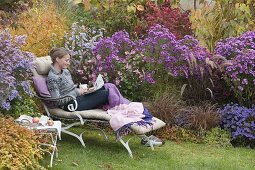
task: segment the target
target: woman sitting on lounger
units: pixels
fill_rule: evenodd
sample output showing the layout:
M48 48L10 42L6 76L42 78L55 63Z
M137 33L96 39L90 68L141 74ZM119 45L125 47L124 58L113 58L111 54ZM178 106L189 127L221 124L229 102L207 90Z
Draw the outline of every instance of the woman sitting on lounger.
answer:
M47 85L50 93L52 97L57 98L68 95L72 96L76 98L78 104L77 111L86 110L92 109L104 104L108 104L108 98L109 92L104 87L92 93L88 94L85 95L88 89L84 88L77 88L73 81L70 73L68 69L67 69L70 64L70 56L67 50L63 48L55 48L50 51L50 56L53 62L47 78ZM74 103L74 101L71 101L67 103L62 103L62 108L67 111L69 111L67 106L71 103Z
M77 88L73 81L70 73L68 69L67 69L70 64L70 56L67 50L63 48L55 48L50 51L50 55L52 60L51 68L48 74L47 81L47 85L50 93L52 97L57 98L62 97L67 95L75 97L77 102L78 106L76 110L79 111L93 109L98 107L104 105L111 117L110 123L117 135L117 137L123 134L125 134L132 124L136 123L142 126L145 126L152 123L152 116L147 109L143 107L142 103L135 102L131 102L123 97L120 93L118 89L114 84L110 83L105 83L102 88L92 93L86 94L87 90L86 88ZM61 103L60 107L67 111L71 111L68 107L69 103L75 105L75 101L73 100L66 103ZM162 145L162 140L156 143L156 138L153 136L155 139L153 139L154 143L153 145Z

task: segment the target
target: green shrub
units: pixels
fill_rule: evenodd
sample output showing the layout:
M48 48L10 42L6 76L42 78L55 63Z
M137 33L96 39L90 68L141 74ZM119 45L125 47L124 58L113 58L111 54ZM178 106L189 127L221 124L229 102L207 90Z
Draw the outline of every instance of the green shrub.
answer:
M121 30L125 30L130 33L134 30L134 26L137 20L137 18L135 14L135 4L140 0L125 1L127 0L111 1L94 1L84 0L83 3L84 4L80 3L77 5L72 7L73 13L68 17L74 22L81 21L82 24L89 27L101 28L105 28L107 36L111 36L113 33Z
M155 100L160 99L162 95L166 95L168 94L174 96L175 100L179 100L181 97L181 92L180 94L181 88L181 87L183 84L183 80L178 78L173 77L168 74L163 74L157 77L157 82L154 84L143 84L142 89L143 93L148 95L146 95L144 96L143 101L150 101L155 102Z
M12 108L6 113L16 118L23 114L30 115L30 116L34 116L39 112L38 107L35 102L35 98L27 95L23 95L22 94L21 99L15 99L12 103Z
M225 129L222 129L218 127L214 127L216 128L212 128L210 131L206 132L206 134L203 141L208 144L213 146L224 147L230 147L232 146L230 142L231 140L231 135L229 131Z
M102 27L102 21L95 19L95 18L97 15L97 11L98 11L97 7L91 7L92 4L90 3L96 3L100 4L101 2L98 1L88 2L90 0L84 0L82 4L82 1L68 0L49 0L47 1L54 2L57 8L58 13L65 16L67 20L67 23L70 27L73 23L78 22L87 27L91 27L100 28Z
M129 10L129 7L135 4L130 1L122 0L120 1L112 1L112 3L106 1L103 5L102 1L99 7L98 7L96 12L94 12L94 20L98 21L98 20L102 23L97 23L101 25L101 27L105 28L108 34L107 35L109 36L116 32L121 30L125 30L130 33L131 32L133 32L133 25L136 23L137 19L135 13L135 11L131 10Z
M246 137L237 137L236 139L232 139L231 142L231 144L235 147L244 147L253 148L254 150L255 146L255 141L254 139L250 139Z
M37 138L33 132L21 126L14 122L13 118L8 118L0 117L0 132L1 130L0 137L0 169L44 169L41 165L40 167L39 161L42 157L42 151L39 146L39 142Z
M183 142L191 142L200 143L201 139L201 138L198 137L194 131L180 127L175 125L176 126L169 127L171 126L167 126L163 128L159 131L157 131L157 135L165 139L172 140L178 143Z

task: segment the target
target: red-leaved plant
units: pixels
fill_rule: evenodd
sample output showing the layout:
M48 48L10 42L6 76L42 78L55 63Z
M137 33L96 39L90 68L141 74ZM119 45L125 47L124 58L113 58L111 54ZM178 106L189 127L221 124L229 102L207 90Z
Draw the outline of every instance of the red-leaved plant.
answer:
M177 39L183 38L185 34L186 35L192 35L191 23L189 19L189 17L190 11L187 11L183 12L178 8L171 8L168 2L166 2L158 6L153 2L149 1L148 2L145 6L145 10L137 10L137 15L141 22L137 22L139 23L135 26L135 29L136 33L139 37L146 34L146 30L150 27L155 25L156 24L164 25L164 27L168 28L170 32L174 34L175 35Z

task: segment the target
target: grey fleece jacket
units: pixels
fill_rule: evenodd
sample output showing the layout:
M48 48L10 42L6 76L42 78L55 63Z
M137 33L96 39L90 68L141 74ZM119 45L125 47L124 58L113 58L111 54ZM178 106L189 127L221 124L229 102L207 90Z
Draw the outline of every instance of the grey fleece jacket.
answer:
M75 97L79 96L80 95L78 89L75 85L73 81L70 73L68 69L63 69L61 73L57 72L51 64L51 68L48 74L47 81L47 85L50 93L52 97L57 98L67 95L69 95Z

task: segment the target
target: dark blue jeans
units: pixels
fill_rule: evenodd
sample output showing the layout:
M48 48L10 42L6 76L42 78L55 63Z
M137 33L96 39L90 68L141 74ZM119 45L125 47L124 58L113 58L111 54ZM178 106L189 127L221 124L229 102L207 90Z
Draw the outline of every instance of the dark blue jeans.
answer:
M79 111L93 109L99 107L101 105L107 104L108 103L108 99L109 91L107 90L104 87L92 93L83 95L76 98L78 105L77 109L75 110ZM64 106L64 110L69 111L67 107L69 103L70 104L74 104L74 102L73 100L69 102Z

